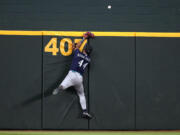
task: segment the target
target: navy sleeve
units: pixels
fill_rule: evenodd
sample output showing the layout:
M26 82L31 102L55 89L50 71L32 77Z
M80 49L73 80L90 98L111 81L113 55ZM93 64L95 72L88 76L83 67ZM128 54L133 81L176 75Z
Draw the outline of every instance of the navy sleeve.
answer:
M76 55L80 52L79 49L77 49L74 51L74 55Z

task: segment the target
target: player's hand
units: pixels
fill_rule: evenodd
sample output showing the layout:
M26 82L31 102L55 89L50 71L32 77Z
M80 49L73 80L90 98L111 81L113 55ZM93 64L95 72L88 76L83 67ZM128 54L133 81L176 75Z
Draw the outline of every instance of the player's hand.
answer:
M88 33L88 34L90 38L94 38L95 37L93 33L89 32Z
M89 32L85 32L87 33L83 34L83 37L87 39L90 38L94 38L95 37L93 33Z
M86 39L90 38L89 37L88 33L87 32L83 34L83 37Z

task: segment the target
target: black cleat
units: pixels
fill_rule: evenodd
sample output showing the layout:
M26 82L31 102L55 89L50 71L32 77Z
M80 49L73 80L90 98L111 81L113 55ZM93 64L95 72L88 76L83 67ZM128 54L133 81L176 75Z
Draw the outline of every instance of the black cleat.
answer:
M52 93L53 95L57 95L59 93L60 89L56 88L57 89L54 89Z
M82 118L91 119L92 119L92 116L87 112L83 112L82 114Z

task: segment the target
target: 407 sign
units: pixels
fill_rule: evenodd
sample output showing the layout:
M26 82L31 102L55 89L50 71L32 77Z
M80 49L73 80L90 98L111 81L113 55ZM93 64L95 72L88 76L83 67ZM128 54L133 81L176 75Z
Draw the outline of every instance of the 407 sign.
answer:
M49 53L50 53L54 56L57 56L58 54L59 53L63 55L63 56L67 56L71 55L73 50L72 51L72 46L73 42L76 43L80 42L82 40L80 39L73 39L73 40L69 38L63 38L59 41L58 42L57 38L53 37L55 38L51 38L49 42L45 45L44 52ZM87 42L87 40L85 40L82 44L81 49L80 47L80 51L82 51L84 47ZM67 45L67 49L65 49L65 45Z

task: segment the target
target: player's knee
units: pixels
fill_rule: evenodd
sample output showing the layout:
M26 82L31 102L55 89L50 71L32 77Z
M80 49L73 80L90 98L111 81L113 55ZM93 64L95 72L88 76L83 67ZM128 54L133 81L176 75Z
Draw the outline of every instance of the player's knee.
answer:
M82 98L80 97L85 97L84 92L78 92L79 97Z

